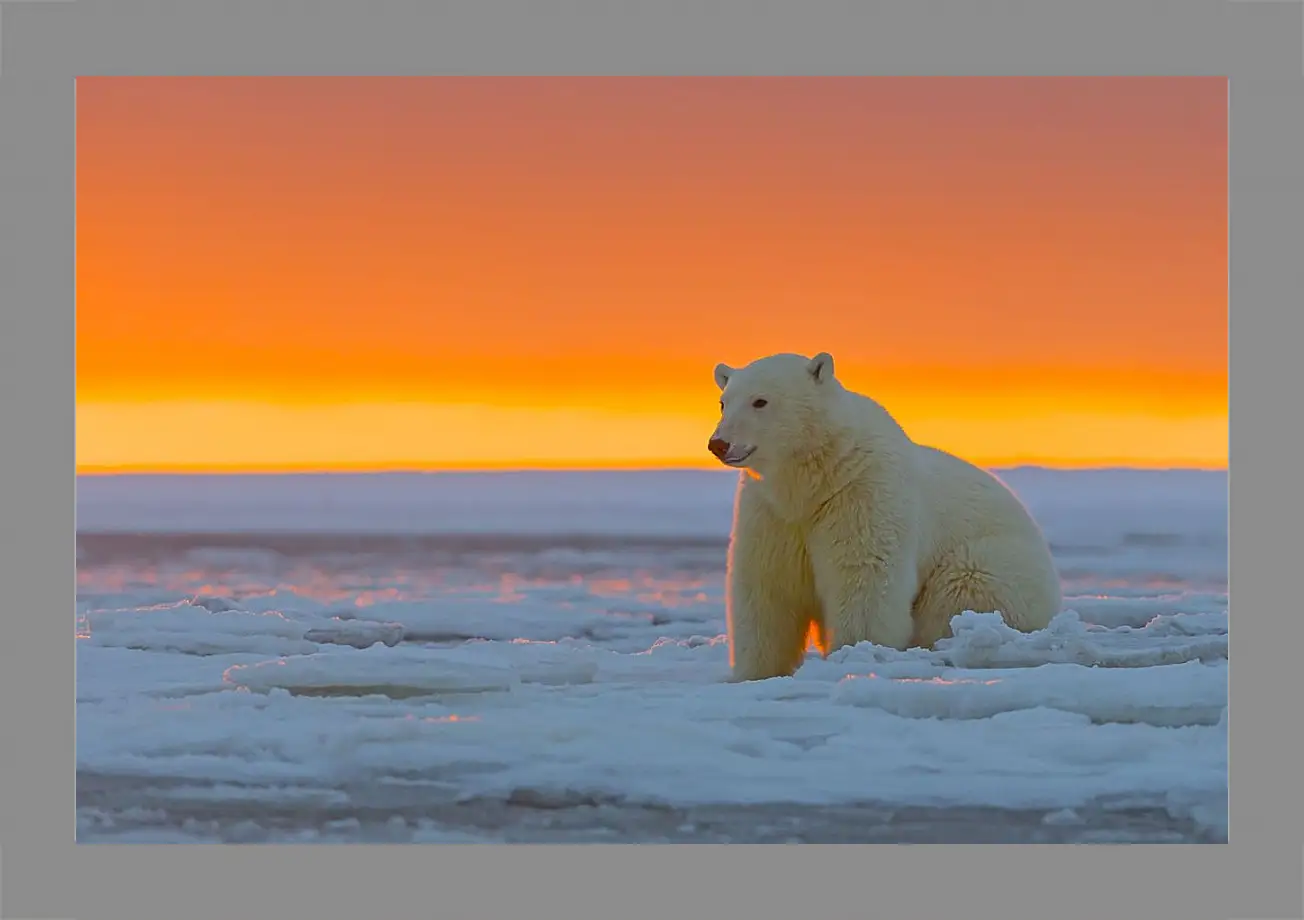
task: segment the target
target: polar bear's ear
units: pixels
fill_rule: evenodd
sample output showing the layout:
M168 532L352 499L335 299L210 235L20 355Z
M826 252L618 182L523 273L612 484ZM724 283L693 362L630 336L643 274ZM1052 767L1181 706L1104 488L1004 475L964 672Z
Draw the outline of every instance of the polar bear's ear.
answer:
M716 364L714 371L714 378L717 385L722 391L725 387L734 371L734 369L724 363Z
M818 384L831 380L834 374L834 364L832 356L826 352L822 352L810 360L808 367L808 371Z

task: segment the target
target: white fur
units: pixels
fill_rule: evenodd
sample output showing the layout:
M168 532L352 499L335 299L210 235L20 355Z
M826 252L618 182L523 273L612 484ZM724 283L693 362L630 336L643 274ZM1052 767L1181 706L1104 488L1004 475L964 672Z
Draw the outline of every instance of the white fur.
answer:
M1047 541L1022 504L996 477L948 453L914 443L879 403L845 389L835 377L832 357L779 354L737 369L719 364L714 375L722 391L720 423L711 438L727 464L741 468L729 554L727 604L731 667L736 681L790 675L801 663L812 626L824 653L866 640L892 648L929 647L950 633L950 618L964 611L999 612L1008 625L1027 632L1045 627L1059 609L1062 592Z

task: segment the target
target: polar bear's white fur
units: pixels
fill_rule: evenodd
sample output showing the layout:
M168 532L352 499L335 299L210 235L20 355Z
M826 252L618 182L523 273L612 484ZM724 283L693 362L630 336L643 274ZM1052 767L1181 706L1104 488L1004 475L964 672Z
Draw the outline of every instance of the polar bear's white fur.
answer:
M800 665L812 632L824 653L865 640L897 649L931 645L950 634L950 618L967 610L1000 613L1007 624L1024 632L1044 628L1061 607L1061 588L1051 553L1042 533L1020 501L993 475L941 450L915 444L881 405L840 385L831 356L823 352L812 359L787 353L766 357L738 369L718 364L714 374L721 393L721 419L708 447L722 463L741 469L730 545L727 580L728 639L734 680L751 680L791 674Z

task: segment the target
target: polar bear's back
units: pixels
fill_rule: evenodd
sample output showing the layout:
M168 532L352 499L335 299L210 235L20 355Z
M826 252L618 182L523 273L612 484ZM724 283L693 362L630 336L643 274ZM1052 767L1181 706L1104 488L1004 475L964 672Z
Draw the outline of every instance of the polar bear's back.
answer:
M914 445L917 455L917 469L923 504L923 533L925 546L943 552L952 544L998 534L1011 537L1026 537L1039 544L1043 538L1027 509L1011 490L994 475L946 451L922 445Z
M840 423L839 428L859 441L871 456L900 456L901 452L913 453L908 476L915 480L911 492L919 498L921 548L925 556L945 551L958 543L995 535L1019 539L1027 538L1035 545L1044 545L1044 538L1028 511L1010 489L994 475L948 452L914 442L884 407L870 397L844 389L843 398L837 403L834 416Z

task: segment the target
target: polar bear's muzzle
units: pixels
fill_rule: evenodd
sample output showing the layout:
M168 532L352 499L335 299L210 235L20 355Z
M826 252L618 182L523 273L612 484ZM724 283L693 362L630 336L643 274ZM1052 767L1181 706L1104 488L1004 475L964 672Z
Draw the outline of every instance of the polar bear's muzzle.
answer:
M726 465L733 466L740 465L749 458L756 448L749 446L734 444L717 437L711 439L708 443L708 450L719 460Z

